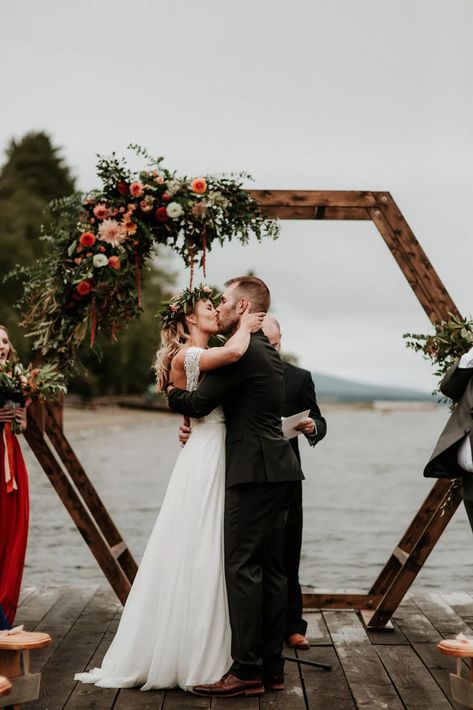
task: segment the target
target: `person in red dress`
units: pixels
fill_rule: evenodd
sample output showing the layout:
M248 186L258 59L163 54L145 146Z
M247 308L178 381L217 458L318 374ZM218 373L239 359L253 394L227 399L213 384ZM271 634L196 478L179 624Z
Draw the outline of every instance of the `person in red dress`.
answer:
M23 573L27 542L29 514L29 500L27 472L17 436L11 432L10 424L14 418L20 423L23 432L26 428L26 408L19 407L15 408L0 407L0 629L12 627L16 612ZM16 359L16 354L9 338L7 329L0 324L0 363Z

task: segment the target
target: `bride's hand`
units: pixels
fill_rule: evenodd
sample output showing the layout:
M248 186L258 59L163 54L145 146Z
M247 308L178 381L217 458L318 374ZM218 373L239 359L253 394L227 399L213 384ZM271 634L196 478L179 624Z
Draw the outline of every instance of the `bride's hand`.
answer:
M251 303L249 301L246 307L242 314L239 327L245 328L251 333L255 333L261 329L263 320L266 314L265 312L249 313L251 307Z

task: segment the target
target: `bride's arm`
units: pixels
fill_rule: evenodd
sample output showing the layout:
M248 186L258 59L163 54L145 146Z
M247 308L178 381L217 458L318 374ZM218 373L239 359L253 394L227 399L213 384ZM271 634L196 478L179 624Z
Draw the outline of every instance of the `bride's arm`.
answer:
M255 313L249 313L245 311L242 316L237 330L227 341L223 346L210 348L201 353L199 361L199 368L201 372L212 370L238 361L246 352L249 345L251 333L254 333L261 329L262 322L265 316L265 312Z
M223 346L210 348L201 352L199 360L199 368L200 372L204 372L216 369L223 366L231 364L239 360L245 353L248 348L251 334L260 330L265 313L263 312L252 314L245 311L242 315L238 328L235 333L231 336ZM187 348L183 348L177 353L172 362L172 380L175 386L185 388L185 378L184 365L185 355Z

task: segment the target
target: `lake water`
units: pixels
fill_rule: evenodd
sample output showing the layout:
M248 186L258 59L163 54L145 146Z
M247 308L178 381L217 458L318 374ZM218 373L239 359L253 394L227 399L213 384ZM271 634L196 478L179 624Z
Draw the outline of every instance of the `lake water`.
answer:
M301 582L326 590L367 590L373 581L427 494L433 482L422 477L422 469L448 416L448 409L382 412L373 410L337 409L327 411L328 435L314 450L301 440L301 451L305 475L304 490L305 514ZM176 434L180 419L172 414L117 410L113 413L66 411L66 431L74 448L135 557L140 559L161 504L179 447ZM24 585L103 582L101 572L45 475L26 445L22 444L30 476L31 502L31 522ZM472 586L472 535L463 506L456 513L415 583L424 587L470 591Z

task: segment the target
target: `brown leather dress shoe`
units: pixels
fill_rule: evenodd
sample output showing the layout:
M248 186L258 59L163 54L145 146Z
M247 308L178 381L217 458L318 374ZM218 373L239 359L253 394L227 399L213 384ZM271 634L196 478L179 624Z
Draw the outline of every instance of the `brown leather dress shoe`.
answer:
M259 680L247 680L241 679L228 672L221 680L211 684L198 685L193 688L193 693L203 696L227 697L244 696L254 696L264 694L264 684Z
M310 648L310 644L308 640L304 635L297 633L290 635L287 640L287 644L292 648L300 650L307 650Z

